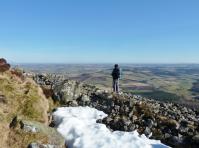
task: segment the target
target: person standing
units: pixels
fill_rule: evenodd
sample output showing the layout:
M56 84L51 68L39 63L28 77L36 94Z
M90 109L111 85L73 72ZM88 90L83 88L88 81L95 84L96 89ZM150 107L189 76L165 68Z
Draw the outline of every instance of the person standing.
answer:
M111 75L112 75L113 81L113 91L117 93L119 93L119 85L120 71L118 64L116 64L115 63L114 68Z

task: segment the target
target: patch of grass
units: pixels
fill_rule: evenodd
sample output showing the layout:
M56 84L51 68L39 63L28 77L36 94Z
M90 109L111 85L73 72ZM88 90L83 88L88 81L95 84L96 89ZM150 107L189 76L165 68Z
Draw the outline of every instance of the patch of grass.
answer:
M171 129L176 128L178 126L178 122L177 121L173 119L169 119L168 117L160 116L158 116L158 120L159 118L158 122L163 126L166 126L170 128Z
M47 143L48 143L48 139L47 135L40 133L31 133L27 132L29 133L23 132L23 131L19 129L14 129L16 130L11 130L9 133L8 141L7 141L9 148L26 148L30 143L34 142Z
M130 93L128 92L135 94L140 94L144 93L153 92L152 90L131 90L129 91L125 91L123 92L127 92Z
M134 94L140 95L144 97L147 97L148 98L157 100L162 101L178 101L180 98L181 97L174 94L162 91L152 91L150 92L134 92Z
M38 121L42 126L44 122L46 123L48 117L47 112L49 108L49 104L48 99L46 99L43 93L41 88L37 85L32 80L27 78L22 80L14 74L8 71L9 72L0 75L0 94L6 98L6 103L0 102L0 136L1 138L0 143L0 147L19 148L23 148L27 147L30 143L34 142L38 142L43 144L47 143L52 142L53 136L49 136L49 134L41 132L37 133L27 133L22 130L18 126L14 129L9 129L9 125L15 116L23 120ZM51 104L53 107L53 102Z
M30 89L29 93L27 94L22 94L24 95L20 97L23 97L23 101L21 105L18 108L18 109L24 117L25 115L27 119L30 119L40 121L42 118L42 113L43 115L41 108L38 108L38 106L40 102L39 102L41 98L42 97L38 95L38 88L32 85L28 84L28 89ZM27 88L27 85L26 86Z
M150 106L147 104L143 102L140 104L139 103L135 104L136 111L135 114L136 116L140 116L143 114L145 115L142 117L148 119L149 118L153 119L155 115L152 111Z
M45 97L39 92L39 88L35 83L30 80L27 80L23 82L13 76L13 74L9 73L1 76L0 81L0 90L2 93L7 99L6 101L8 102L5 107L6 112L7 112L6 116L8 116L6 118L9 122L16 114L23 117L26 119L30 119L38 121L42 121L44 117L44 112L48 110L47 99L45 103Z
M35 97L31 97L27 99L23 105L22 110L20 106L19 108L23 111L21 113L28 118L33 119L38 119L42 116L40 116L41 113L39 111L35 110L34 106L35 102L33 101L36 101Z

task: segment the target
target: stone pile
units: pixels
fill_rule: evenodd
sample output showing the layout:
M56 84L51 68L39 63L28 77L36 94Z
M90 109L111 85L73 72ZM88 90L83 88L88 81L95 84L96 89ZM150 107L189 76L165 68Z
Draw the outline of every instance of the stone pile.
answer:
M199 111L188 108L177 104L160 102L153 100L130 94L123 93L119 95L99 89L94 86L84 84L69 80L65 80L58 84L60 85L55 86L54 91L54 97L59 101L65 106L89 106L105 112L109 116L97 122L104 123L110 130L131 131L137 130L140 134L144 134L150 138L160 140L164 143L173 147L198 147L199 143Z

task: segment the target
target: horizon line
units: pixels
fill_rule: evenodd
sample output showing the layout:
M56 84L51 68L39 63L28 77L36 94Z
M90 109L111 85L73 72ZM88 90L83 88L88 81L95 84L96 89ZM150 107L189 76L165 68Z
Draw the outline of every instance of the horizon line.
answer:
M18 62L20 63L16 62L11 62L11 64L18 65L24 65L28 64L26 65L30 64L35 65L40 64L44 65L53 64L59 64L57 65L61 64L59 65L64 64L78 64L82 65L91 64L89 65L96 64L119 64L123 65L125 64L140 65L138 64L143 65L161 65L159 64L164 65L199 65L199 61L198 63L196 62L178 62L174 63L176 62L171 63L161 62L157 63L159 62L142 62L144 63L140 62L52 62L54 63L46 62Z

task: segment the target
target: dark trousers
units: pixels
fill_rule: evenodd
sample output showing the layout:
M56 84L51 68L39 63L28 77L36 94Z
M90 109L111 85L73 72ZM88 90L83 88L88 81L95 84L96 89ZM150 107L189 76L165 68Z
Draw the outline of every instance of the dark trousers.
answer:
M118 93L119 91L119 79L113 79L113 91Z

